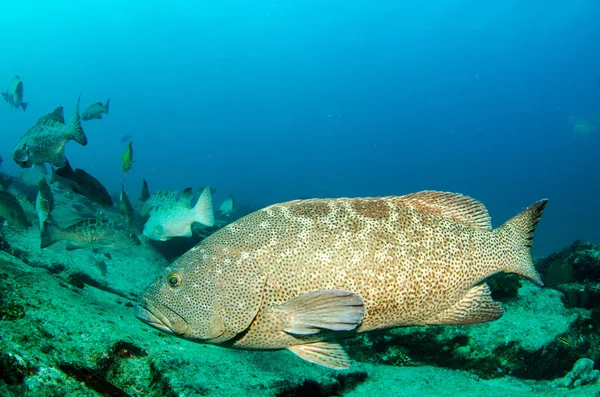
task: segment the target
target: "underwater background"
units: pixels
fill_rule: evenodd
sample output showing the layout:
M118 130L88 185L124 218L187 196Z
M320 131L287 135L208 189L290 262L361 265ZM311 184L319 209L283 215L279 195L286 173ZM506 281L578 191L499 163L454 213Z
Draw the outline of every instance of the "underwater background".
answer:
M10 93L14 75L23 83L26 111L0 98L0 302L0 396L403 396L600 396L600 211L598 207L600 164L600 2L592 0L471 1L253 0L185 1L22 1L0 1L0 91ZM353 363L349 370L336 371L303 361L286 351L246 351L193 343L157 330L134 309L143 291L173 262L197 243L252 211L280 202L308 198L399 196L423 190L455 192L478 199L489 211L494 229L543 197L550 200L533 240L532 256L545 288L516 275L496 275L488 280L493 300L502 304L505 312L498 320L476 325L408 327L364 334L340 342ZM110 110L100 118L82 121L88 145L68 142L64 149L72 169L46 166L47 177L36 168L22 169L13 157L17 142L59 105L68 123L80 93L82 116L90 105L110 99ZM155 212L178 198L188 200L186 211L204 199L213 187L213 206L184 233L167 241L149 237L146 228ZM43 190L52 194L53 209L41 207Z
M240 203L257 208L293 198L396 195L425 189L446 190L470 195L485 203L496 226L530 203L544 197L552 200L534 244L534 255L547 254L577 239L600 240L600 212L597 208L600 134L574 132L574 121L600 113L600 24L600 4L595 1L502 1L481 3L469 1L218 1L105 1L98 3L59 0L2 2L0 75L6 80L17 73L25 83L25 97L32 105L23 115L6 106L0 107L2 143L0 153L7 160L14 142L39 116L62 104L69 115L80 90L83 105L111 97L111 116L86 124L89 146L67 145L67 155L73 166L84 167L113 191L118 191L123 177L118 161L126 145L119 137L131 134L136 150L136 164L126 179L137 187L144 177L154 189L172 189L191 184L219 186L218 194L232 193ZM5 160L4 169L17 171L15 163Z

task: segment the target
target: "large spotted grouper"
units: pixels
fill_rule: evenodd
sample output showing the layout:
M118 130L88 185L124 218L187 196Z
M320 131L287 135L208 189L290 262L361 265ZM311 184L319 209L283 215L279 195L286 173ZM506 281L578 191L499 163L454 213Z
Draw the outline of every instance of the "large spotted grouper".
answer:
M367 331L405 326L445 324L477 324L498 319L504 313L501 304L492 300L488 286L482 280L498 272L516 273L542 285L531 259L530 250L534 232L547 201L542 199L496 229L492 229L488 211L479 201L461 195L430 190L398 197L315 199L294 201L273 205L246 216L214 233L174 262L142 295L136 314L141 320L163 331L192 341L245 349L288 349L305 360L335 369L349 368L351 360L336 340Z

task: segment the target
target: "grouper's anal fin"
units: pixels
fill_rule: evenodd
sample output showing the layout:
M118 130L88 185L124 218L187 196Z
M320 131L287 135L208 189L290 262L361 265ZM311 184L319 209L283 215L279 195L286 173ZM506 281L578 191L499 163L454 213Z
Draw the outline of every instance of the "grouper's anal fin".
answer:
M503 308L501 304L492 300L491 293L488 284L484 283L483 284L473 287L462 299L452 306L438 314L427 322L426 325L466 325L483 323L495 320L501 317L503 313Z

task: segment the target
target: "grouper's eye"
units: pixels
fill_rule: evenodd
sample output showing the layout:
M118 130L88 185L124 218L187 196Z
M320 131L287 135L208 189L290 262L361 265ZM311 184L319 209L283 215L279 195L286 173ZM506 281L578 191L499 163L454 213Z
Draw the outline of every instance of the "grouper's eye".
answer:
M168 276L167 280L169 284L172 288L175 288L181 285L182 281L182 278L180 274L178 273L173 273Z

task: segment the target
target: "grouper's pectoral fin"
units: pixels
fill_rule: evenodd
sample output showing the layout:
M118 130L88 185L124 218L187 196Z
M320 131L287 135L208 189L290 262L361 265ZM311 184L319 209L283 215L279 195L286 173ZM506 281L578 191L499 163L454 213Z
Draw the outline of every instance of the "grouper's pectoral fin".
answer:
M330 342L316 342L302 345L294 345L287 348L289 350L301 358L312 363L338 370L350 368L351 363L350 358L344 350L339 344Z
M54 154L49 160L50 164L54 165L56 167L61 168L65 166L66 166L67 160L63 150L61 150L61 151Z
M273 312L279 317L283 324L283 331L296 335L309 335L318 333L322 330L341 331L350 331L358 326L362 321L365 314L365 306L362 297L356 293L342 290L318 290L301 295L273 308Z
M485 283L472 288L461 300L451 307L439 313L431 320L426 322L429 325L463 325L483 323L495 320L501 317L503 313L503 309L501 304L492 300L491 293L488 285Z

